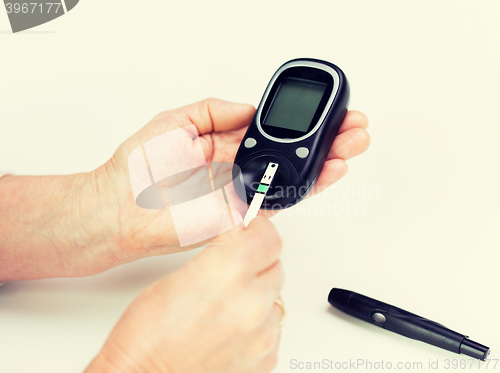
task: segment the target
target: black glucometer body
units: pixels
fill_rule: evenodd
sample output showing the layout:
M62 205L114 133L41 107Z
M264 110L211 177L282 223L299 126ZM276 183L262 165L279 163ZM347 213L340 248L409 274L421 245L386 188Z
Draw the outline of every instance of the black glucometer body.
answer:
M262 205L263 209L281 209L293 206L308 195L318 178L339 128L347 112L349 97L349 84L344 74L337 66L325 61L304 58L292 60L282 65L276 72L268 85L254 117L241 143L236 156L234 172L241 171L235 182L241 183L243 187L235 189L241 199L248 203L252 200L267 166L271 162L278 163L279 167Z

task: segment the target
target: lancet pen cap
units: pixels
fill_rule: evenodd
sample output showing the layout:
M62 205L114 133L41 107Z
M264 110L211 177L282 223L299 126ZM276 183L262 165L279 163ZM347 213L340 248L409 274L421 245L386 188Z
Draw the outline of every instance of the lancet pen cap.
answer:
M460 346L460 353L474 358L479 359L484 361L488 356L491 350L487 347L471 340L466 337L462 342Z
M337 288L333 288L330 292L328 297L328 301L331 305L340 310L344 312L346 312L347 305L351 296L352 296L353 292L346 290Z

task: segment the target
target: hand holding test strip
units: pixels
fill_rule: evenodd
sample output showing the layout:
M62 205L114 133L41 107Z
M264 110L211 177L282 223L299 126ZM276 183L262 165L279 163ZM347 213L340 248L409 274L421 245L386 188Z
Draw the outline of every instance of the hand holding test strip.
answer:
M248 210L245 216L244 223L246 228L252 219L253 220L258 214L270 185L272 182L277 170L279 165L276 163L269 163L266 169L266 171L260 182L256 192Z

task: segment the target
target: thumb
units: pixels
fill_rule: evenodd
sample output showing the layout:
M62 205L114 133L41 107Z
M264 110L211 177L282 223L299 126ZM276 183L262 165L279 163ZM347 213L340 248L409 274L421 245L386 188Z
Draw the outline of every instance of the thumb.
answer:
M221 132L233 130L249 125L255 113L255 108L249 104L234 103L212 98L196 103L175 110L187 114L189 118L196 126L201 135L213 132Z
M257 216L249 225L246 229L241 227L226 241L221 245L210 245L194 259L198 264L206 269L208 273L216 273L219 277L221 272L232 273L239 273L245 276L251 276L253 277L278 261L282 250L282 242L274 225L266 217Z

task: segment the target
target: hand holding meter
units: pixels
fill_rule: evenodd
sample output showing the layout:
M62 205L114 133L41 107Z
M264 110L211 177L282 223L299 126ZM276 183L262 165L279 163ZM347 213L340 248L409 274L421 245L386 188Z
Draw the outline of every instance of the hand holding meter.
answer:
M296 59L283 64L273 76L267 87L253 119L240 145L234 162L241 170L238 181L244 186L240 190L239 197L248 203L252 200L258 191L261 180L269 164L274 162L278 167L271 183L264 194L262 208L267 209L283 209L294 205L306 197L316 182L341 124L347 112L349 97L349 86L346 77L338 67L328 62L312 59Z

